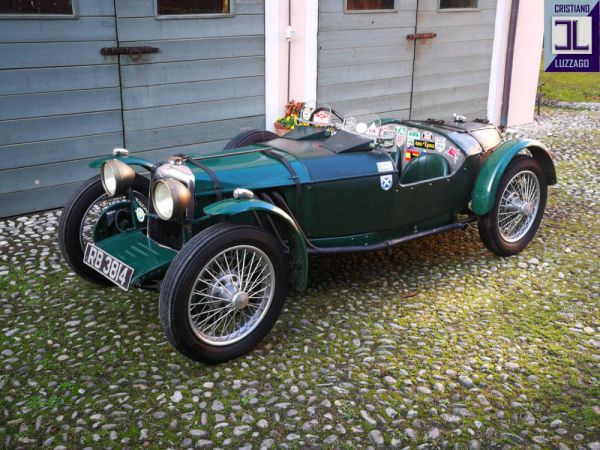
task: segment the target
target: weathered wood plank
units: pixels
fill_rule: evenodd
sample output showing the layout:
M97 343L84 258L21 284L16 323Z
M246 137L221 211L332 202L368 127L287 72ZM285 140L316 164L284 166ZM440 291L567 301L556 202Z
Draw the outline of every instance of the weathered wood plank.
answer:
M493 39L481 39L474 41L446 42L436 42L435 40L424 43L419 43L416 47L416 52L417 58L425 58L437 62L439 58L447 58L450 56L455 58L459 57L489 55L491 57L493 46Z
M154 1L150 0L117 0L117 6L118 16L123 18L144 17L150 17L154 18L155 14L154 7ZM235 15L254 14L261 14L264 10L264 0L254 0L250 1L246 0L235 0ZM211 20L201 18L197 19L184 19L187 20Z
M171 63L161 63L150 65L136 65L124 66L121 70L123 85L128 87L185 82L189 82L246 76L264 75L264 57L245 57L240 58L194 61Z
M91 159L66 161L55 164L32 166L17 169L5 170L0 173L0 194L43 188L69 183L80 182L98 173L98 169L90 169L88 165Z
M425 119L429 118L444 119L451 119L454 112L455 113L466 116L468 120L472 120L476 118L485 118L487 113L487 95L485 99L481 99L461 101L454 101L450 103L436 103L414 109L411 116L412 119Z
M359 30L353 31L349 30L341 31L319 31L318 37L319 49L340 49L361 47L359 48L390 46L406 47L408 50L414 44L406 39L407 34L414 33L414 27L393 29ZM365 50L368 51L376 51L376 49Z
M0 69L36 68L43 67L75 66L108 64L112 63L117 64L117 56L104 56L100 54L100 48L116 46L116 41L94 41L92 42L28 43L20 43L0 44Z
M264 97L250 97L180 105L124 111L125 126L127 131L132 131L157 128L228 119L239 117L246 117L264 114Z
M212 122L208 122L146 130L129 132L127 134L127 147L130 151L137 152L155 149L174 147L197 144L206 142L229 139L241 132L252 129L265 129L265 119L263 115L259 116L247 117Z
M375 48L365 48L359 47L343 49L320 50L318 56L318 64L319 68L324 68L346 66L358 61L363 64L374 64L395 62L412 64L413 56L413 50L408 46L395 46L382 46Z
M491 54L484 55L461 57L455 58L451 57L443 58L438 58L435 62L435 64L430 64L428 60L423 63L417 59L415 73L415 78L426 75L432 75L440 72L440 67L447 73L463 73L471 71L478 71L484 69L490 70L491 64Z
M419 11L438 11L439 0L419 0ZM496 9L497 4L497 0L479 0L479 4L478 6L480 10ZM444 14L450 14L454 13L447 12L443 10L439 10ZM468 11L458 11L461 13L468 13Z
M144 152L140 152L139 155L151 161L160 161L165 159L174 154L178 154L182 153L185 154L190 153L209 154L221 152L224 146L228 143L229 139L224 139L226 140L215 141L181 146L171 147Z
M116 147L123 147L123 132L112 133L44 141L29 143L0 146L0 170L54 163L71 160L103 156L109 154Z
M443 73L436 73L428 75L422 74L414 79L413 89L415 93L425 92L442 89L450 89L458 87L462 87L483 84L489 81L490 72L488 68L477 70L471 70L452 73L453 72Z
M80 182L98 174L98 169L92 169L87 166L95 158L88 158L79 160L65 161L55 164L40 165L1 171L0 176L0 194L6 194L12 192L24 191L32 189L40 189L60 185ZM153 161L159 161L173 154L183 152L215 152L221 150L228 140L220 140L185 146L167 148L137 153L135 154Z
M399 110L389 111L383 111L378 113L379 117L383 119L384 118L390 118L402 120L405 120L409 118L410 112L409 108L407 106L407 108Z
M353 65L344 67L324 68L320 69L318 75L318 86L320 92L328 86L353 82L357 82L367 80L376 80L394 78L399 78L412 75L412 64L400 64L396 62L390 63L383 63L376 65L369 64Z
M200 21L191 19L169 19L159 20L143 18L127 18L119 19L119 39L123 42L131 41L196 38L217 37L227 36L260 35L264 34L264 15L241 15L232 17L208 20L204 19Z
M416 110L433 105L450 104L471 101L476 101L484 98L487 99L489 84L489 82L477 85L471 85L460 87L455 87L446 89L432 90L422 92L417 96L413 96L412 106Z
M264 36L245 36L243 37L234 37L191 39L165 40L155 41L136 41L128 42L122 45L134 46L139 45L151 45L160 49L158 53L143 55L136 62L129 58L122 58L121 65L137 65L147 63L172 62L195 60L202 60L220 58L231 58L245 56L264 56Z
M475 42L482 40L486 40L493 39L494 33L494 27L489 25L480 25L465 25L457 28L449 27L426 27L419 25L418 28L418 32L423 33L434 32L438 35L430 43L464 42L462 41Z
M0 195L0 217L7 217L44 210L62 207L67 200L80 185L79 182L66 185L50 187L51 188L38 189L16 192Z
M359 116L365 114L377 114L381 111L387 111L404 109L409 107L410 103L410 93L401 94L383 95L375 97L368 97L357 99L342 101L338 101L332 104L335 109L345 116Z
M107 16L114 17L114 0L77 0L78 10L79 16L83 17L88 16Z
M410 93L412 76L406 77L364 81L328 86L327 89L323 89L319 96L319 100L320 104L329 103L335 108L337 108L337 103L346 100L354 100L379 96L383 94L388 95L406 93Z
M154 4L154 0L116 0L116 6L117 14L119 18L141 17L155 17Z
M329 13L334 12L343 13L346 0L319 0L319 13ZM395 5L397 11L402 12L408 10L414 11L416 8L417 0L396 0ZM366 13L347 13L350 14L368 14ZM386 12L384 13L378 13L381 14L394 14Z
M429 27L444 28L468 26L475 23L479 25L486 25L491 27L492 35L494 26L496 12L494 8L488 10L465 12L447 12L441 13L433 11L419 11L417 21L419 28L427 28Z
M4 43L15 42L48 42L71 41L80 41L83 39L90 41L109 41L115 39L115 20L111 17L82 17L77 19L53 20L40 20L34 19L12 20L3 20L0 29L0 42Z
M123 103L126 110L206 101L264 95L265 83L263 75L255 77L249 77L182 83L168 84L127 88L123 90Z
M121 115L120 111L108 111L95 113L60 116L4 121L0 122L0 145L13 144L88 135L122 131Z
M342 14L337 12L329 13L321 13L319 16L319 31L360 30L399 28L414 27L415 17L415 9L388 14L378 13Z
M0 95L43 92L103 88L119 86L119 79L118 68L116 64L110 65L66 67L58 68L24 69L10 70L0 70Z
M31 94L25 94L6 96L0 96L0 120L19 119L46 116L114 110L121 108L120 88L106 88L104 89L84 90Z

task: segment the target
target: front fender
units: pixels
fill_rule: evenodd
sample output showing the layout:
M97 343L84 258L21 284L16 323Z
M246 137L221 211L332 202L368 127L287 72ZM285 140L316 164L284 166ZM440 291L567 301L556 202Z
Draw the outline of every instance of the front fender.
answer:
M88 166L91 168L100 168L104 162L115 159L117 159L129 165L136 165L144 168L150 171L154 166L154 164L147 160L143 158L135 156L123 155L110 155L108 156L102 157L90 162Z
M537 141L531 140L511 140L504 143L497 148L484 163L477 177L472 194L472 204L471 209L477 215L484 215L490 212L493 208L494 202L499 184L504 172L514 157L520 152L527 149L535 159L539 160L546 175L546 180L549 185L556 184L556 174L551 153L545 145Z
M210 216L232 216L248 212L259 211L274 215L284 221L290 228L292 239L291 259L292 275L292 284L297 290L301 291L306 288L308 275L308 255L304 238L299 226L293 218L282 209L268 202L256 199L227 199L211 204L203 209L204 213Z

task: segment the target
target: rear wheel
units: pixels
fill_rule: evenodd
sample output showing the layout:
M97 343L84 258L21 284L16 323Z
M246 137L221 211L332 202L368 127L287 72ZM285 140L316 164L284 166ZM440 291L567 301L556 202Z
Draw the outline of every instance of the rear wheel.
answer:
M262 142L268 141L279 138L278 134L265 130L249 130L239 134L233 138L225 145L224 150L227 150L239 148L251 145Z
M288 288L288 278L286 256L279 242L265 230L253 226L222 223L211 226L199 233L187 243L172 262L162 283L160 295L160 319L168 339L180 352L194 360L215 363L223 362L245 354L257 345L273 327L282 309Z
M547 196L547 184L545 176L539 162L532 157L524 156L519 156L509 166L505 172L498 187L493 210L486 215L479 217L479 233L482 240L488 249L501 256L507 256L515 254L524 249L533 238L543 217Z
M99 174L86 181L65 204L60 217L58 239L60 248L63 256L73 271L90 282L102 285L113 285L109 280L83 263L84 250L87 243L93 243L100 237L105 238L117 233L131 229L137 224L132 223L129 197L125 195L110 197L105 193ZM142 208L144 220L148 210L148 201L149 181L141 175L136 175L132 188L138 207ZM98 221L106 219L106 211L111 211L111 217L110 224L103 227L101 233L97 226ZM142 217L141 211L138 217Z

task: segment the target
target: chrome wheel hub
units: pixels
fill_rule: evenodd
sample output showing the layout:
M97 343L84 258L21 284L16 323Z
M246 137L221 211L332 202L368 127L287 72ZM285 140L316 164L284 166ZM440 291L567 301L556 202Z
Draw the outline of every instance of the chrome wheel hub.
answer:
M502 238L508 242L515 242L523 238L531 228L535 220L538 211L540 199L540 187L538 178L532 171L524 171L518 173L510 180L502 194L499 205L497 218L499 231Z
M188 300L188 319L194 334L201 340L209 344L218 346L229 345L242 339L255 330L266 314L273 298L275 279L275 272L271 261L263 251L253 246L244 245L226 249L211 259L199 272Z
M237 293L236 293L232 300L233 307L239 310L244 309L249 303L249 296L246 292L242 291Z

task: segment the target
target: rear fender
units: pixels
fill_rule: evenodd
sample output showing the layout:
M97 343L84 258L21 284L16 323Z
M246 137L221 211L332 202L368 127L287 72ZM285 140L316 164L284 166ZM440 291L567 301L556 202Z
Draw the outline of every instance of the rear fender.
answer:
M95 160L89 163L89 168L100 168L104 162L115 159L117 159L129 165L139 166L144 168L150 171L154 166L154 164L147 160L143 158L135 156L123 155L109 155Z
M490 212L493 208L495 198L500 181L506 169L515 156L521 152L526 150L530 152L532 157L539 161L544 171L548 185L556 184L557 180L552 154L545 145L537 141L531 140L511 140L504 143L497 148L484 163L477 177L472 194L472 204L471 209L477 215L484 215Z
M302 233L298 225L294 219L282 209L270 203L256 199L227 199L212 204L204 208L204 213L210 216L233 216L244 213L256 211L264 212L272 215L279 219L289 227L291 239L291 250L290 261L292 286L297 290L301 291L306 288L308 273L308 255L304 238Z

